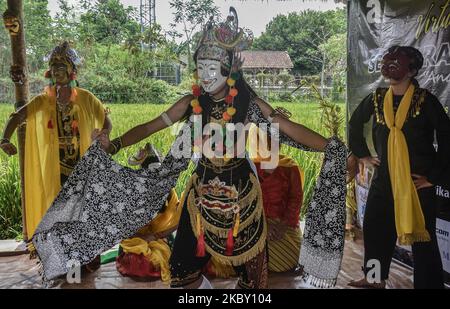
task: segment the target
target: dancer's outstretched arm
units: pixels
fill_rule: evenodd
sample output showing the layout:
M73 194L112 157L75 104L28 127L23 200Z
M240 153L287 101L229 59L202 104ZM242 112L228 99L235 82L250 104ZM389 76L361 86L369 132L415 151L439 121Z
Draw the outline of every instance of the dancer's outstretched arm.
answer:
M280 131L279 138L282 143L302 150L311 151L318 151L323 152L329 141L324 137L317 133L301 125L291 121L279 115L273 116L272 122L279 124ZM255 98L252 106L251 102L248 117L251 122L258 123L265 122L270 125L268 119L274 110L270 105L260 98ZM347 182L349 182L355 177L357 170L357 158L352 154L350 154L347 159Z
M325 148L328 142L326 138L304 126L300 124L293 122L288 119L284 117L279 115L274 115L272 122L274 123L278 123L280 130L288 136L293 140L298 143L306 146L312 149L320 151L324 151ZM255 102L258 106L267 120L274 110L269 104L260 98L255 98Z
M165 112L166 116L165 120L162 115L146 123L137 126L131 129L121 136L121 146L126 147L137 143L141 141L151 135L169 126L168 122L171 123L175 123L182 119L186 112L188 108L193 97L192 95L186 95L175 103ZM103 136L103 137L99 139L102 144L103 148L107 150L108 153L114 153L115 151L114 145L111 144L107 136Z

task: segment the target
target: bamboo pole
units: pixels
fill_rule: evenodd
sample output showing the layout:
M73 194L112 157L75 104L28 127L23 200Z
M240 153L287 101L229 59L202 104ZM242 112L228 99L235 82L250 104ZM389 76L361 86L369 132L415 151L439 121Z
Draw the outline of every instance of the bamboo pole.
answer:
M9 32L11 41L12 59L12 63L10 72L11 78L15 85L15 109L18 109L27 103L29 94L28 85L26 59L26 51L24 27L23 0L7 0L7 9L3 16L5 26ZM24 184L24 159L25 137L25 126L20 126L17 131L21 185L21 198L22 214L23 236L26 242L28 238L26 224L25 191Z

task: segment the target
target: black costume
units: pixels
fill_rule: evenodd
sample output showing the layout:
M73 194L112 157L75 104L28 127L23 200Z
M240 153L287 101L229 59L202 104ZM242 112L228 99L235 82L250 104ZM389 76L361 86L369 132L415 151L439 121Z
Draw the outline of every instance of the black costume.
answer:
M384 121L383 109L384 99L387 89L380 88L365 98L352 115L349 125L349 142L351 151L360 159L371 155L363 135L363 126L374 115L372 133L375 149L381 164L376 170L368 196L363 226L365 251L364 265L373 258L381 262L381 280L387 279L390 265L397 238L395 221L393 197L389 175L387 153L387 145L389 130ZM426 176L429 182L435 184L440 183L445 175L443 171L450 165L450 121L438 99L425 89L416 88L408 115L402 130L407 141L411 167L411 173ZM414 243L412 247L414 258L414 284L416 288L443 288L442 264L435 234L436 218L436 205L435 186L418 190L419 196L427 230L431 237L431 241ZM397 108L403 96L394 96L394 112ZM435 131L438 144L437 152L434 146ZM368 269L364 267L366 274Z

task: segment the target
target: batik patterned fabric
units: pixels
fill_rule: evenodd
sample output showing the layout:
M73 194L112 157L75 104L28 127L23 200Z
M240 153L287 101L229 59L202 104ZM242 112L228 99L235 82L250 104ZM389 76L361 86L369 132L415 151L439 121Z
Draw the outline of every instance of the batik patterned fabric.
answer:
M130 237L153 218L163 206L171 190L175 186L180 173L187 169L190 159L185 156L178 156L174 154L178 145L192 144L191 136L180 133L168 154L159 168L153 169L132 170L116 163L96 143L92 145L76 167L38 227L32 239L42 265L42 274L45 282L67 273L75 261L83 265L90 262L99 254L111 248L122 240ZM306 221L305 235L302 247L300 261L308 278L313 278L312 282L324 287L335 284L343 252L345 216L345 182L346 148L337 138L332 138L326 147L324 161L316 186ZM256 124L265 123L270 127L270 123L265 119L256 103L252 100L249 107L247 119ZM311 150L297 143L283 134L280 134L280 142L300 149ZM186 122L185 129L191 131L192 123Z
M336 139L331 140L326 147L324 161L318 179L316 183L311 201L309 205L305 221L304 237L302 243L300 254L300 264L303 268L305 279L315 286L320 287L331 287L335 286L340 269L342 259L345 240L346 196L346 166L347 150L344 144Z
M70 176L50 208L39 225L32 239L42 266L42 274L45 284L66 273L77 263L84 265L93 260L96 256L109 249L121 241L134 235L138 229L142 227L155 217L164 204L171 190L175 186L180 173L187 169L190 158L177 158L170 152L159 168L154 170L148 169L135 170L119 165L101 149L99 144L94 143L82 158ZM186 136L179 134L178 141ZM191 122L184 125L190 126Z

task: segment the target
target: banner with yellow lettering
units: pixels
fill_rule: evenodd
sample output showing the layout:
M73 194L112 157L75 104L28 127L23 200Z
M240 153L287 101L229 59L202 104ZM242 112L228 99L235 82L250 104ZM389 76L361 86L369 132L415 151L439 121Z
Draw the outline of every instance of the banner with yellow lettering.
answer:
M420 50L424 56L425 60L424 66L417 78L421 87L428 89L439 98L440 102L448 108L450 103L450 0L350 0L348 4L349 15L348 26L348 47L349 51L348 58L348 94L349 116L361 101L365 97L378 87L385 86L384 81L380 73L381 61L388 48L394 45L407 45L412 46Z

